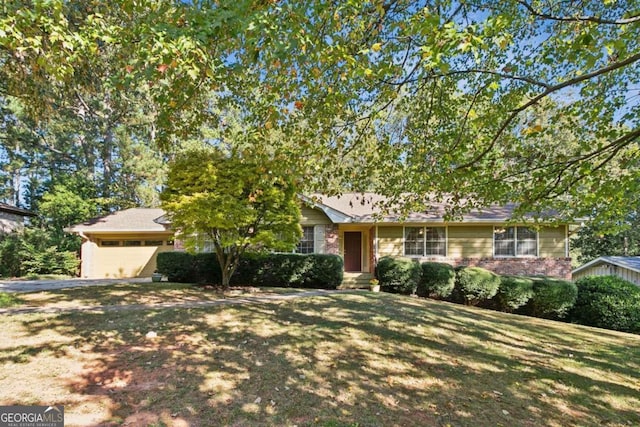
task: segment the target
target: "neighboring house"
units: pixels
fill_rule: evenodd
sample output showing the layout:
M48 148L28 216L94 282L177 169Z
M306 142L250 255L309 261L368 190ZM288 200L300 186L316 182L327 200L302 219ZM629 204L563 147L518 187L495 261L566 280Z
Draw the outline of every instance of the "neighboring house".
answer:
M36 214L27 210L13 206L4 203L0 203L0 233L10 233L22 229L24 225L24 221L26 217L35 217Z
M577 280L584 277L591 276L606 276L610 275L617 276L628 281L640 286L640 256L604 256L595 259L573 270L572 275L573 280Z
M459 221L443 221L443 206L435 206L433 211L413 213L404 219L394 215L380 215L374 205L383 199L375 194L350 194L339 197L303 197L302 218L303 236L295 252L302 253L326 253L342 255L345 265L345 286L364 286L372 278L377 260L384 256L408 257L420 261L430 260L452 264L480 266L502 274L531 275L546 275L564 278L571 278L571 263L569 255L569 225L541 226L537 230L523 225L507 224L514 206L491 208L466 215ZM91 224L71 227L70 231L84 233L82 276L88 277L107 277L131 275L150 275L153 269L137 269L120 267L131 262L126 241L142 242L141 231L160 233L154 239L159 240L162 235L166 241L172 236L169 223L161 210L130 209L109 216ZM117 230L118 235L114 236L115 217L129 217L132 210L139 219L144 211L144 220L135 228L131 222ZM117 244L109 242L110 247L105 247L105 242L117 238ZM172 250L166 246L158 246L158 250ZM181 250L177 241L175 250ZM155 266L154 259L147 262ZM207 243L203 241L203 248L207 248Z
M155 221L164 215L164 211L160 209L134 208L116 212L112 214L75 225L65 230L80 235L83 240L81 251L81 269L80 276L86 278L114 278L149 277L156 270L156 257L159 252L174 250L173 231L166 226Z

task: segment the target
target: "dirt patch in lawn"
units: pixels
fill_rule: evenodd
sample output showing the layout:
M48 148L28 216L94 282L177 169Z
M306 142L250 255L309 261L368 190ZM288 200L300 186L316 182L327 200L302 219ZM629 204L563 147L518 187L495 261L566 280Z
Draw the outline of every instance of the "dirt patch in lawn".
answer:
M169 426L251 425L316 426L402 426L411 425L494 426L624 426L640 424L640 385L636 378L640 368L640 337L631 335L386 294L354 293L262 304L205 308L75 313L53 315L33 314L0 318L0 327L7 338L0 343L0 404L64 404L68 426L164 425Z

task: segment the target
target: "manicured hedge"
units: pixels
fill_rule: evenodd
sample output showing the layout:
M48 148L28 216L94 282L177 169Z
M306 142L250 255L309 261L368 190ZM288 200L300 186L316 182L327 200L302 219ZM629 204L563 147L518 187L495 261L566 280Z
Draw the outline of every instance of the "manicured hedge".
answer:
M496 294L492 299L490 308L501 311L511 312L525 305L534 295L533 286L533 279L521 276L501 276L498 290Z
M246 254L241 260L237 270L231 279L231 285L241 285L315 288L334 289L342 283L343 275L343 263L342 258L336 255L322 254ZM166 252L158 254L157 262L157 270L168 277L170 281L186 283L210 283L219 284L221 280L220 268L215 255L211 253L190 254L185 252Z
M456 282L452 297L453 301L470 305L476 305L481 302L490 299L497 293L500 282L500 276L488 270L478 267L458 267L456 270Z
M558 279L539 277L533 277L533 295L527 304L520 310L524 314L542 318L559 319L565 317L569 309L574 305L577 295L577 288L574 283Z
M168 277L168 281L182 283L192 283L197 282L193 264L194 256L185 252L162 252L157 255L157 271Z
M578 296L575 304L571 310L568 317L569 321L586 325L627 332L640 333L640 287L618 277L614 276L590 276L577 281Z
M335 289L343 282L343 259L337 255L323 254L310 254L306 255L296 254L248 254L242 258L236 274L231 279L232 284L243 284L247 285L329 289Z
M439 299L448 298L451 294L455 285L456 274L454 268L450 265L445 263L429 262L425 262L421 264L422 272L421 278L417 288L417 292L418 296Z
M421 268L420 264L407 258L382 257L378 262L376 269L376 276L380 282L381 290L385 292L398 293L408 295L415 293L419 283L421 274Z

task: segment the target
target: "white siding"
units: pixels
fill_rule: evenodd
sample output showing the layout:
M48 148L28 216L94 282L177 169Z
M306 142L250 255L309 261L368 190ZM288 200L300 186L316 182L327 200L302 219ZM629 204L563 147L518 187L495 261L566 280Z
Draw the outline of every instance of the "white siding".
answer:
M610 264L598 264L581 271L573 274L572 278L575 281L588 276L606 276L610 275L617 276L623 279L640 286L640 273L628 269L623 267Z
M322 254L326 252L325 225L314 225L314 253L318 253Z

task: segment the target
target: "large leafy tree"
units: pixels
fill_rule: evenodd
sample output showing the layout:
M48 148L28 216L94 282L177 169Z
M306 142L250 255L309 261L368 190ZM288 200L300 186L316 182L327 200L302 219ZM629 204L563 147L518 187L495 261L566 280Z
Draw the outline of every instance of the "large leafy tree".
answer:
M640 17L636 1L440 0L322 1L299 2L241 1L68 2L58 1L7 2L0 20L0 69L3 93L28 99L29 111L40 117L56 106L51 87L63 90L81 81L88 94L96 85L84 70L90 70L98 56L107 51L110 60L99 64L108 68L100 82L119 94L141 87L148 92L158 145L167 149L175 137L192 133L201 123L219 120L207 101L213 91L220 105L240 107L244 120L266 135L275 131L285 136L279 144L291 157L307 159L299 173L308 175L305 186L337 193L347 184L355 190L371 187L413 208L446 197L454 212L480 205L513 201L520 203L520 213L554 208L565 216L597 215L605 219L627 211L640 182L638 165L639 109L637 88L640 83ZM564 148L562 138L569 138L576 143ZM254 138L256 145L264 144L265 138Z
M577 234L572 241L572 248L577 259L581 264L602 256L640 256L640 212L636 211L620 217L615 223L608 222L604 223L592 222L579 229Z
M224 150L214 147L207 149L193 149L178 155L170 164L166 186L161 195L162 206L168 213L172 226L185 242L188 249L195 250L198 241L207 240L211 242L222 271L222 286L227 287L241 257L245 251L277 250L291 251L301 236L299 205L294 183L290 176L284 174L281 165L274 161L237 150Z

